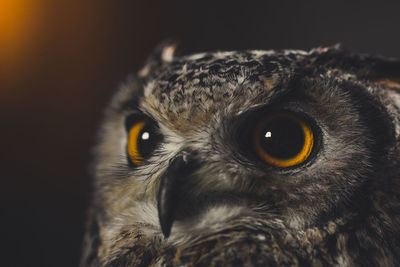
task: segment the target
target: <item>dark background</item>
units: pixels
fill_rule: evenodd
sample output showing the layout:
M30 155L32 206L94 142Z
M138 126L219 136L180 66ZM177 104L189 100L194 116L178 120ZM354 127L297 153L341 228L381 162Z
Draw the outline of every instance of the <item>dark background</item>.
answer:
M78 266L85 214L89 202L90 178L87 168L95 134L100 122L102 110L120 82L129 74L138 70L157 43L169 37L179 40L181 49L184 53L209 50L296 48L304 49L341 42L349 50L400 58L400 1L394 1L284 1L228 1L144 1L0 0L0 174L0 266Z

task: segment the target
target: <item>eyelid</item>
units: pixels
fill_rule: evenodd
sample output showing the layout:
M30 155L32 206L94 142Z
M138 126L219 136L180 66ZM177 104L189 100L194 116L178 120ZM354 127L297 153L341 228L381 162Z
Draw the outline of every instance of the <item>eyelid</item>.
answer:
M130 114L126 116L125 121L125 125L124 125L127 132L129 133L130 130L134 124L140 121L145 121L149 120L146 115L139 111L134 111L136 112L131 112Z
M312 163L322 148L322 132L313 116L310 116L307 112L303 111L299 105L294 106L287 103L282 103L282 106L267 107L265 106L258 109L241 115L232 121L232 130L237 131L236 139L234 144L240 149L243 160L248 161L255 166L263 170L272 170L281 172L294 171L305 164L308 165ZM254 133L261 130L256 128L265 121L268 117L280 113L290 114L298 119L295 121L304 133L306 139L303 145L309 148L305 149L302 154L299 155L299 160L290 162L290 161L282 162L283 166L277 166L277 164L269 164L260 154L255 147ZM277 159L280 160L287 160L287 158ZM301 120L304 124L297 122Z

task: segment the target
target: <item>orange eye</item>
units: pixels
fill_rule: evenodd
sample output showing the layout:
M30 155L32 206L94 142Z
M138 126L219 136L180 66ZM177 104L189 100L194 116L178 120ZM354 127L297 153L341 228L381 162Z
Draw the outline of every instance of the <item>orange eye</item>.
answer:
M280 113L269 115L256 126L253 136L253 142L254 148L259 157L267 163L273 166L280 167L289 167L297 165L305 161L310 155L314 145L314 135L311 127L304 119L294 114L287 112Z
M144 160L150 157L161 139L161 135L158 132L156 126L152 123L145 119L134 122L129 130L128 136L127 149L128 154L131 162L135 165L139 166L144 164Z

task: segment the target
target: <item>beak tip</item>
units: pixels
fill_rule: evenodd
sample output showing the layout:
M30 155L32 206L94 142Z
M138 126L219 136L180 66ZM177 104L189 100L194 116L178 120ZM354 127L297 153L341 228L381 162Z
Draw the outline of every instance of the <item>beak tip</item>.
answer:
M159 219L161 230L165 238L168 238L170 235L171 230L173 221L174 220L167 215L171 215L169 214L168 214L158 213L162 216L159 216Z
M161 229L163 234L165 238L168 238L170 235L171 227L164 226L166 227L161 226Z

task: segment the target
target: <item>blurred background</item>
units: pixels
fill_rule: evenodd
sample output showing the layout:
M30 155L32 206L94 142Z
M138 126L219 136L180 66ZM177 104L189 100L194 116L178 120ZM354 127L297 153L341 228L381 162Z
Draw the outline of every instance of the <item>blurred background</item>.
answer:
M0 0L0 209L0 266L78 266L84 223L89 200L90 178L87 166L90 160L90 152L104 107L120 82L130 73L137 71L157 44L168 37L180 41L180 50L185 53L210 50L298 48L307 49L317 46L342 43L345 48L357 52L376 54L400 58L400 1L381 1L376 3L365 1L240 1L173 1L27 0Z

